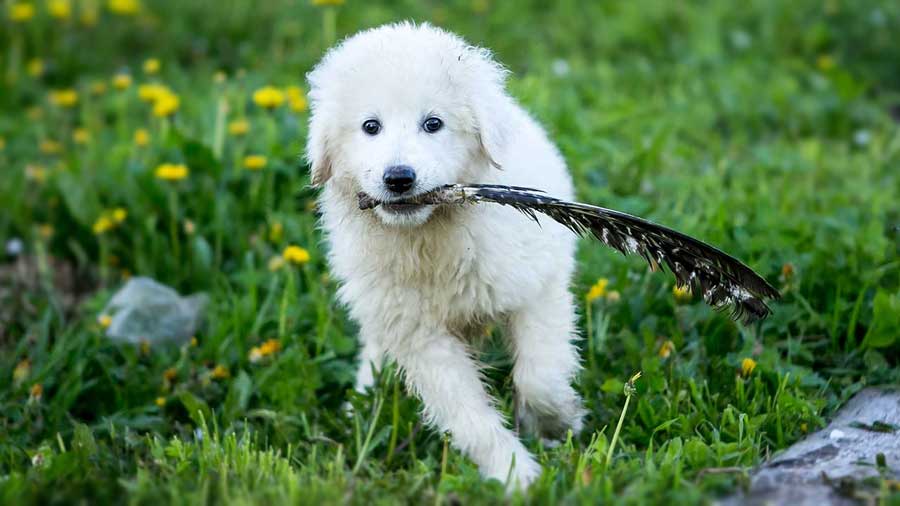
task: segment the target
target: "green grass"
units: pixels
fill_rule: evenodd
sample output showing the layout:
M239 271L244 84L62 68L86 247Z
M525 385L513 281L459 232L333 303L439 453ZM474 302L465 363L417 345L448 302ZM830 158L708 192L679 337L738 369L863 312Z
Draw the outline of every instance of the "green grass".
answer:
M365 397L350 391L355 367L355 327L334 300L335 282L329 279L302 154L307 116L285 106L268 112L253 104L252 93L263 85L298 86L329 42L329 11L298 1L147 1L138 15L113 15L104 3L84 0L68 20L52 19L39 2L35 19L17 25L0 15L0 207L0 241L21 238L26 246L18 264L34 267L27 279L13 272L14 258L0 262L0 504L94 503L493 503L504 500L502 484L482 482L474 466L451 448L447 438L420 425L418 404L388 371ZM711 242L751 264L785 294L770 320L742 327L696 300L676 300L671 278L585 240L574 290L583 294L601 277L620 298L603 297L583 308L583 370L578 383L590 412L584 433L553 449L527 439L546 470L527 496L511 497L512 503L702 503L745 486L751 467L817 428L856 391L868 385L900 382L900 134L896 125L900 98L900 3L878 1L623 2L364 2L352 0L335 10L337 36L397 19L431 20L490 48L512 69L511 91L548 129L572 167L580 199L644 216ZM127 274L152 276L185 292L207 291L212 302L196 345L152 347L116 346L103 338L97 316ZM482 357L503 410L510 411L509 360L496 345L499 329ZM138 97L138 85L159 81L181 98L176 115L160 119ZM312 261L271 272L267 264L291 243L308 249ZM610 464L606 454L625 399L624 382L642 370ZM183 181L159 181L153 170L166 162L187 164L191 174ZM92 229L104 211L126 209L126 219L98 236ZM70 87L79 93L75 107L55 107L47 94ZM251 363L250 350L271 338L280 341L281 350ZM269 164L256 173L241 167L245 154L266 155ZM129 72L134 84L118 91L109 82L117 72ZM163 64L158 76L145 76L141 63L152 56ZM241 118L250 122L246 136L230 135L227 124ZM150 144L136 147L133 134L143 127ZM94 26L79 20L93 6L98 8ZM740 372L746 357L758 364L748 375ZM88 143L74 142L77 128L89 133ZM874 492L889 502L887 483ZM340 407L348 399L355 408L349 416Z

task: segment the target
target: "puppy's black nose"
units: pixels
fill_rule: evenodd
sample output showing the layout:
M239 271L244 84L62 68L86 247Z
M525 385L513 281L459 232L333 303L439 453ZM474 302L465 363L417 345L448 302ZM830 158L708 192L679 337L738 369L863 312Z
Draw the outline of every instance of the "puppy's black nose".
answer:
M416 176L415 171L410 167L405 165L389 166L385 171L383 177L384 182L389 191L399 194L403 193L411 189L415 182Z

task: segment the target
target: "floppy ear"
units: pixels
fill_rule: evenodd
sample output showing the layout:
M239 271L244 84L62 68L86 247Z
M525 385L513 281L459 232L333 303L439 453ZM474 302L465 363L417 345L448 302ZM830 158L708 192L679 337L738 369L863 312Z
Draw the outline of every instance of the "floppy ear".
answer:
M311 184L315 187L320 187L326 183L331 177L333 173L333 161L331 148L333 144L333 140L328 133L323 115L319 112L313 109L310 119L308 136L306 150L306 159L310 166L311 178Z
M465 58L470 66L470 76L471 88L469 93L476 131L484 155L495 168L502 168L499 159L510 133L508 125L512 124L509 117L513 110L512 102L505 90L505 79L507 72L502 66L494 61L490 52L486 49L469 47Z
M507 112L496 100L503 100L507 98L504 94L498 94L493 101L487 97L482 97L473 104L473 110L475 118L478 139L483 153L491 165L499 169L502 168L498 158L502 152L508 135L508 130L506 118Z

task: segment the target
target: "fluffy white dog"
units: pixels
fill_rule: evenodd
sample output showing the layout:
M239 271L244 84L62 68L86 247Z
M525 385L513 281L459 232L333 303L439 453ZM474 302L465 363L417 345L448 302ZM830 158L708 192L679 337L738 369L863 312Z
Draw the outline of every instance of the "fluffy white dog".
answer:
M398 23L358 33L332 49L308 76L312 111L307 150L314 185L322 187L320 206L330 251L330 268L341 284L339 295L360 327L361 361L356 387L361 390L373 383L373 372L386 358L400 365L408 385L424 402L426 419L439 430L451 432L453 444L476 463L484 476L505 481L512 487L528 487L542 469L503 418L482 382L471 348L488 322L499 321L506 325L506 339L515 358L513 373L520 427L543 436L558 436L582 428L583 404L570 383L579 369L573 298L568 288L574 265L576 236L554 221L542 220L539 226L517 211L499 206L419 206L392 202L450 183L491 183L539 188L566 200L573 196L572 182L562 158L541 127L504 91L505 72L487 50L471 46L459 37L432 26ZM386 203L373 210L361 211L356 203L359 191Z

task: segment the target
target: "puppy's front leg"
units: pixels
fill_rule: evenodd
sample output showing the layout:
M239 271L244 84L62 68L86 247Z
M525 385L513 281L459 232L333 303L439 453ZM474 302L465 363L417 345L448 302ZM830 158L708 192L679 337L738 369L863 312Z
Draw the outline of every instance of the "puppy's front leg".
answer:
M468 456L478 465L483 476L504 481L509 477L508 487L526 488L540 473L542 469L512 431L505 427L503 417L495 408L481 381L476 364L469 356L463 343L447 332L435 329L387 348L388 355L395 360L404 372L408 385L424 401L426 420L442 431L450 431L454 446Z

